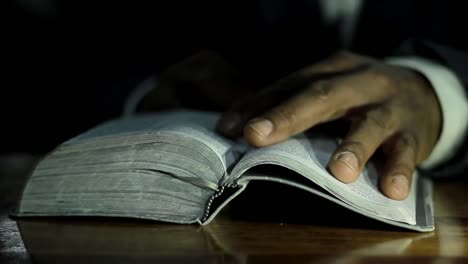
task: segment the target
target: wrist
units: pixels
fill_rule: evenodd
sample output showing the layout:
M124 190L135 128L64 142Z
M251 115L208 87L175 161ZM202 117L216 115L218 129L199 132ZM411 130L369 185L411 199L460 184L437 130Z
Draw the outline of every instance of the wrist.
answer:
M449 69L432 61L418 57L393 57L386 60L389 64L411 68L423 75L430 84L433 89L433 93L437 96L437 101L441 114L441 127L438 139L429 157L421 164L421 168L430 169L435 167L450 160L454 155L463 142L468 126L468 105L462 83L454 73Z

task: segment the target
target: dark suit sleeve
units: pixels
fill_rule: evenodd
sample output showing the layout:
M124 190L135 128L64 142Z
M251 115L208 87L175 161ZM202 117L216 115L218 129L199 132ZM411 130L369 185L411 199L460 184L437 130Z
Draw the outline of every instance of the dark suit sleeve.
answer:
M462 83L465 90L465 98L468 93L468 49L455 48L429 41L413 39L404 43L396 53L396 55L403 56L417 56L427 58L437 62L447 67L455 73L455 74ZM452 159L430 170L423 171L424 173L434 178L468 178L465 172L468 170L468 133L465 133L463 143L458 147L457 152ZM467 113L459 113L465 115Z

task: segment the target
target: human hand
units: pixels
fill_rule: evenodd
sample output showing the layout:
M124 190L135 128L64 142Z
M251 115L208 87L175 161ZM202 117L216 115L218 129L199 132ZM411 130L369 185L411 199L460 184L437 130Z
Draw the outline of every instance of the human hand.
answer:
M245 81L242 80L239 72L227 61L217 53L210 51L201 51L169 67L158 76L158 85L147 94L141 101L138 111L154 111L178 108L187 108L203 110L223 111L230 106L233 100L238 100L241 96L245 96L249 91Z
M413 173L417 165L429 156L438 138L441 127L441 110L431 86L424 77L412 70L403 67L388 65L375 59L342 52L323 61L303 69L283 79L244 102L240 103L222 116L217 128L222 134L233 137L243 135L250 145L261 147L277 143L319 124L342 118L350 121L350 129L342 142L331 157L328 166L332 174L341 181L347 183L353 182L358 178L366 163L377 149L381 148L385 156L383 173L379 183L384 194L393 199L402 200L406 198L411 186Z

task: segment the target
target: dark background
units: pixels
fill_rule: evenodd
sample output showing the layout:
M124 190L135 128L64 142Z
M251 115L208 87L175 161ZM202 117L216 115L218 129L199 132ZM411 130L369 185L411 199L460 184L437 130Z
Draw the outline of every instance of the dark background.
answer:
M253 75L266 83L326 56L341 48L335 25L323 25L316 1L114 1L101 1L17 0L0 2L0 9L3 25L1 33L2 46L1 53L2 74L0 108L2 119L0 143L2 152L23 152L42 153L50 150L61 142L105 120L120 115L124 101L130 90L149 75L158 73L169 65L201 49L214 49L247 73ZM428 38L455 45L463 45L461 33L463 9L456 1L418 1L370 1L365 6L356 39L352 47L353 51L379 57L390 55L405 40L412 37Z

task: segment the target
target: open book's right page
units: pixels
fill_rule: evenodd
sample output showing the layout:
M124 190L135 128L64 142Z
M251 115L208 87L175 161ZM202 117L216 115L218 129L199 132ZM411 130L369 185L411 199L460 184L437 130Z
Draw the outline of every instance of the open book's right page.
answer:
M404 201L398 201L390 199L383 195L379 189L378 184L378 176L377 171L372 163L368 163L358 180L349 184L342 183L327 171L326 166L332 154L338 145L337 141L333 139L325 137L315 137L309 138L304 135L300 135L281 143L271 146L252 150L246 154L231 173L237 178L247 170L257 165L266 164L274 164L286 167L302 175L329 192L339 199L346 203L367 213L377 217L405 223L412 225L416 224L416 190L417 174L414 175L413 182L409 196Z

